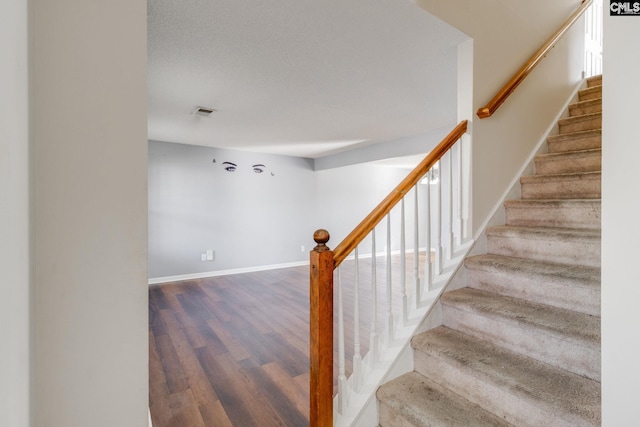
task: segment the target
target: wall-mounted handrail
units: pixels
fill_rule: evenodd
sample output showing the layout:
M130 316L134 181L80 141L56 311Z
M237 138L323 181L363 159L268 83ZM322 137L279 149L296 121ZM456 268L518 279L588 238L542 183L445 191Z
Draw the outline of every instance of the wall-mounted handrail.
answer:
M413 186L417 184L420 180L456 142L466 132L468 121L464 120L459 123L406 177L377 207L373 209L371 213L346 237L334 248L334 268L337 268L340 264L373 229L407 193Z
M569 29L584 13L592 5L592 0L583 0L582 4L547 41L497 93L486 106L482 107L477 110L477 116L481 119L491 117L494 113L515 90L519 85L532 71L564 35Z

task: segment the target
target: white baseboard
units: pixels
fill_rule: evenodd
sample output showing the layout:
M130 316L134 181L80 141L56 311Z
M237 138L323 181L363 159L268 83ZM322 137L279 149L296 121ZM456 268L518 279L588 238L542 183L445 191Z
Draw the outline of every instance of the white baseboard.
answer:
M148 279L148 285L157 285L180 281L204 278L238 274L255 272L309 265L309 261L298 261L287 263L258 266L242 268L213 271L180 275L157 277ZM358 257L364 259L371 258L371 254L363 254ZM386 252L377 252L377 257L381 257L386 255ZM399 255L402 251L396 250L391 252L392 255ZM353 253L345 259L351 260L354 259ZM405 253L413 253L413 249L407 249ZM426 249L422 247L418 249L421 252Z
M278 269L302 266L309 265L309 261L299 261L295 262L251 267L232 269L213 271L180 275L151 278L148 279L148 285L156 285L179 281L221 276L254 272Z

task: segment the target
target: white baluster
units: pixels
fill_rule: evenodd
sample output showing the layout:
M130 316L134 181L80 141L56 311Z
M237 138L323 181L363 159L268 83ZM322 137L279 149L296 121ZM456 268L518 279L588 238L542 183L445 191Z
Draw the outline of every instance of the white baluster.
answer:
M345 371L345 355L344 332L343 300L341 273L341 269L339 266L337 270L338 280L338 358L338 366L339 370L338 377L338 413L344 414L348 404L348 393L346 376Z
M443 264L442 255L443 251L442 244L442 185L442 179L438 179L436 187L437 194L435 200L434 214L436 215L435 222L435 233L434 237L435 243L435 269L434 273L438 275L442 274ZM440 174L442 170L439 166ZM438 160L438 165L441 163Z
M420 283L419 270L420 272L419 251L419 209L418 205L419 199L418 195L419 191L419 185L415 185L414 188L415 203L414 201L414 307L419 309L421 298ZM426 251L430 251L428 247Z
M462 180L463 184L461 190L463 203L461 208L462 212L462 236L461 240L465 243L470 239L470 231L471 187L471 148L470 137L464 134L459 142L461 148L462 166Z
M402 297L402 301L403 325L406 325L408 321L408 303L406 289L406 253L405 230L405 200L404 196L401 200L401 216L400 245L401 247L400 264L401 277L400 282Z
M371 289L372 297L372 317L370 329L370 338L369 361L370 368L373 369L378 361L378 343L379 339L377 333L377 288L376 265L376 250L375 227L371 233L372 241L372 256L371 260L372 264Z
M447 167L448 181L447 185L448 199L447 201L448 205L448 218L446 226L447 233L446 240L447 238L446 247L447 252L446 254L447 260L451 260L454 253L454 238L453 227L454 223L453 208L453 197L454 199L453 190L453 160L452 162L453 153L452 148L446 155L447 161Z
M393 343L393 326L392 297L392 279L391 238L391 227L390 212L387 216L387 244L386 259L387 263L386 268L386 288L387 296L386 319L386 341L388 347Z
M422 289L431 290L434 270L431 258L432 241L431 237L432 221L432 213L433 213L431 201L431 184L426 186L426 202L425 211L426 215L425 230L426 252L424 282Z
M463 231L462 208L463 201L462 196L463 187L462 160L462 144L459 140L454 147L457 153L456 158L457 172L456 170L457 182L457 193L456 191L457 198L456 221L456 242L455 240L456 247L460 247L464 238L462 237Z
M354 346L353 367L352 382L353 388L356 392L360 392L362 385L363 373L362 368L362 361L360 345L359 312L359 288L360 284L359 275L359 268L358 247L356 247L354 252L355 262L355 281L354 304Z

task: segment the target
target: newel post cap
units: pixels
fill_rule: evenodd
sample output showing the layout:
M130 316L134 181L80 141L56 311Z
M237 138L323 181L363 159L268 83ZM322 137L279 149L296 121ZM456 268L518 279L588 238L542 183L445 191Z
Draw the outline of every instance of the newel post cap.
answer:
M320 229L315 231L313 236L314 240L317 244L313 251L321 252L329 250L329 247L325 245L330 240L330 235L328 231L323 229Z

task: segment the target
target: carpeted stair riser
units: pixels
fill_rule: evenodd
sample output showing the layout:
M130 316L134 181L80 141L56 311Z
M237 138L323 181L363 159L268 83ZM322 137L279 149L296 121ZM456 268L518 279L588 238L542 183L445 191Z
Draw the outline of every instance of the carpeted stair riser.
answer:
M486 427L508 427L510 424L472 404L466 400L436 383L415 372L410 372L391 381L377 392L377 397L380 401L379 410L379 423L380 427L397 426L418 426L445 427L454 425L463 426Z
M598 76L594 76L587 78L587 87L589 88L597 86L602 86L602 75L596 75Z
M547 137L548 153L557 153L582 150L597 149L602 147L601 129L597 129L593 130L566 134L560 134Z
M486 254L466 258L465 262L466 276L466 285L471 288L556 307L570 310L594 316L600 316L600 269L582 266L574 266Z
M601 199L571 199L567 200L557 199L527 200L519 199L517 200L509 200L504 203L506 219L505 224L513 226L536 227L575 228L597 229L601 228Z
M578 132L596 129L600 129L602 121L602 113L591 113L593 114L588 114L560 119L558 122L559 132L560 134Z
M601 149L588 150L565 153L557 153L537 155L534 160L535 164L535 172L539 175L545 175L575 173L601 171Z
M585 172L587 173L548 175L540 175L524 176L520 178L522 199L601 199L601 172Z
M561 426L600 426L600 383L551 366L444 327L438 327L414 337L412 343L415 353L415 371L444 386L510 423L518 427Z
M578 93L578 97L579 101L586 101L586 100L602 98L602 86L594 86L584 89L580 90Z
M443 294L441 299L443 314L443 326L459 331L551 365L597 381L600 381L600 317L591 316L573 311L467 288Z
M570 265L582 265L590 267L600 267L600 230L583 230L556 228L535 228L527 227L496 226L487 228L487 253L520 258L526 258L539 261L562 263Z

